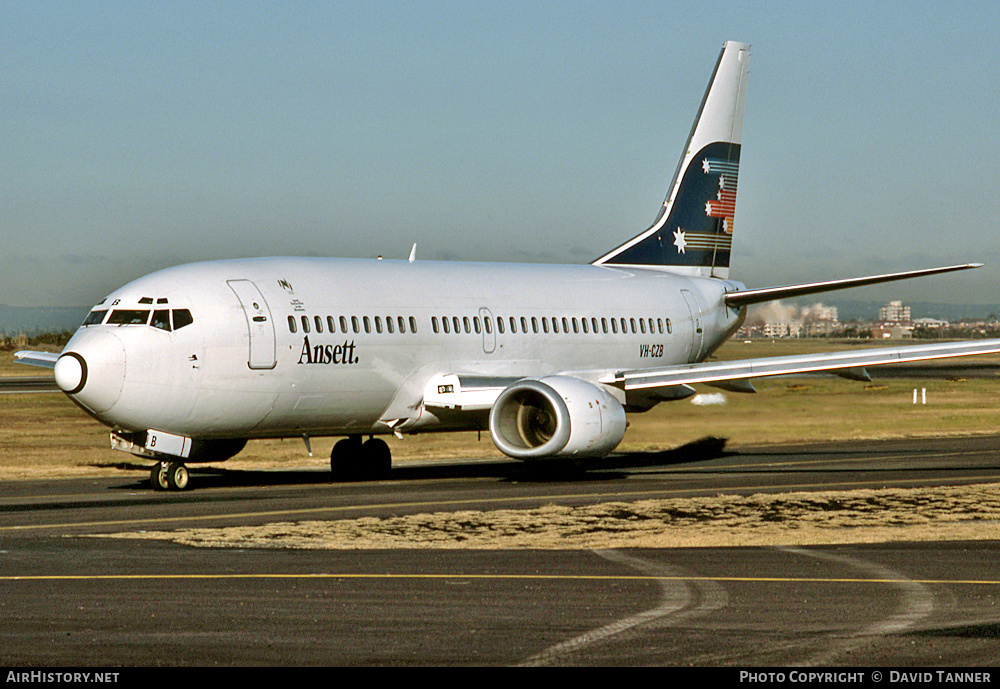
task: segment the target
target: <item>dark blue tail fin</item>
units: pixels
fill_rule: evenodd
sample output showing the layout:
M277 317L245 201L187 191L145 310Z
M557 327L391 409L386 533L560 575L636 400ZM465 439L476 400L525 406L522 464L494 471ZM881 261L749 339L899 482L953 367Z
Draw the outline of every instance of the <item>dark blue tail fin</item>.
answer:
M749 60L749 45L727 41L723 48L664 203L656 219L650 228L593 262L598 265L656 268L685 274L728 278L731 243L734 225L743 119Z

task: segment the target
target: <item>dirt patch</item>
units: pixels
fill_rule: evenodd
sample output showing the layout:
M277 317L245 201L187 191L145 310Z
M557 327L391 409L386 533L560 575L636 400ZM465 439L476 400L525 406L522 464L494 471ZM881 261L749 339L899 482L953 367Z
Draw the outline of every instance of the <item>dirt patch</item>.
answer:
M442 548L455 549L552 549L759 546L942 540L980 540L1000 537L1000 484L945 488L807 492L774 495L728 496L604 503L579 507L551 505L529 510L470 511L421 514L396 517L274 523L261 526L153 531L113 534L108 537L168 540L191 546L221 548L348 549Z

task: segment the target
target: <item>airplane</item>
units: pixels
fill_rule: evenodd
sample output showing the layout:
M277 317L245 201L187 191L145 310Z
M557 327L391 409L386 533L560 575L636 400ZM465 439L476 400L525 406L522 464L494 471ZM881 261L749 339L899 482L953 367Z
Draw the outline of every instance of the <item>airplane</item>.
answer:
M189 486L187 463L222 461L238 453L249 439L299 437L342 437L331 450L331 470L336 478L385 476L391 466L390 447L378 436L461 430L488 430L496 447L507 456L531 462L606 456L620 444L627 426L626 415L695 394L694 383L752 393L752 377L826 371L851 379L868 380L866 366L999 352L1000 339L720 362L705 361L743 324L749 304L977 267L972 264L751 290L729 276L750 51L747 44L728 42L723 46L663 205L649 228L586 265L437 262L409 259L254 258L203 262L163 269L120 287L95 306L60 353L18 351L17 362L53 368L57 385L80 409L110 427L112 448L153 460L150 479L155 490L183 490Z

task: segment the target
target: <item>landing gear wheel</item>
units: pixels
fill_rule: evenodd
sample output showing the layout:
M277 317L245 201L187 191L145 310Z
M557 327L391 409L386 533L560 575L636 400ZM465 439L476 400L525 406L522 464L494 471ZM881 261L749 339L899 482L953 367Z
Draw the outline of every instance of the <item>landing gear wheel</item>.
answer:
M162 462L154 465L151 470L150 479L153 489L160 491L168 490L170 488L167 476L167 464Z
M184 490L188 487L190 478L188 470L184 464L172 462L160 462L152 468L150 476L152 487L156 490L170 490L177 491Z
M169 463L167 469L167 480L170 490L177 490L175 491L185 490L189 484L189 472L185 465L180 463Z
M376 479L388 477L391 471L391 451L387 443L381 439L371 438L362 446L363 461L365 465L366 475Z
M331 470L334 480L342 481L347 480L371 480L384 478L389 475L391 468L391 451L388 445L381 439L371 438L362 444L361 436L351 436L336 443L331 452Z
M349 480L356 478L362 447L360 436L352 436L337 442L332 449L330 462L333 479L338 481Z

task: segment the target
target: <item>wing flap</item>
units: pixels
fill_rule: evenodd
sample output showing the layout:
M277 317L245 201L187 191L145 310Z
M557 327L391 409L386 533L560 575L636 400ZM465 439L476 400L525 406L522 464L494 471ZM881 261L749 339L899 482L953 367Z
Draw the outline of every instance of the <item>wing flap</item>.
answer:
M654 369L619 371L612 378L601 381L628 390L728 381L771 376L844 370L853 373L866 367L898 363L994 353L1000 352L1000 338L990 340L953 342L949 343L888 348L874 348L848 352L836 352L693 364Z

